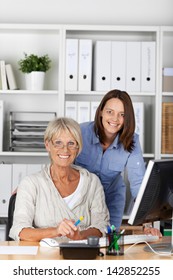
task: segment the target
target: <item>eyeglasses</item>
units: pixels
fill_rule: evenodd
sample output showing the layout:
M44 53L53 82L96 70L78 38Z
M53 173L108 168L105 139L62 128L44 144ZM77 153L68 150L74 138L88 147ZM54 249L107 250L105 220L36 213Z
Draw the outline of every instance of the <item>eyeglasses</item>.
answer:
M78 146L76 142L72 141L67 142L66 146L62 141L58 140L53 143L53 142L51 139L52 145L53 145L55 149L64 149L62 148L66 147L70 150L73 150L78 149Z

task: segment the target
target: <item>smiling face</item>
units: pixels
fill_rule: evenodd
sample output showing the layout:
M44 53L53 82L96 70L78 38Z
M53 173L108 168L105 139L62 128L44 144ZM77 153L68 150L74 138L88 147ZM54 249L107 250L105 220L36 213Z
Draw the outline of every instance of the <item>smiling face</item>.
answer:
M101 113L102 119L102 124L104 128L105 134L108 139L114 137L116 137L117 133L120 131L123 126L124 122L124 106L121 100L117 98L110 98L106 103Z
M51 141L46 141L45 144L46 148L50 155L52 162L58 166L63 167L67 167L71 165L76 157L76 156L78 152L78 147L76 141L70 132L62 130L59 134L57 134L52 137Z

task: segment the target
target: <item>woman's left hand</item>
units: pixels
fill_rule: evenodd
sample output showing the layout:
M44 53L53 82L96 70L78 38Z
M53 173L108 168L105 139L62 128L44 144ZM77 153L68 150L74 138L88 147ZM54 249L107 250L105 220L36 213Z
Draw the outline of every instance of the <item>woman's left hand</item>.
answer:
M159 236L160 239L162 236L161 232L156 228L151 227L147 227L145 228L144 229L144 234L150 234L155 236Z

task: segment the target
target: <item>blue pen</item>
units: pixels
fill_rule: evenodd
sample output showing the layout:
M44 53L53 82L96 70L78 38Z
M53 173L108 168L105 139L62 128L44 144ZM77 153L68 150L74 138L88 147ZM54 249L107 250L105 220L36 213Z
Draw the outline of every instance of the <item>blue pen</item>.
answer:
M108 225L105 230L106 233L109 234L111 233L111 227Z
M85 218L83 216L79 216L81 217L76 221L74 225L76 226Z

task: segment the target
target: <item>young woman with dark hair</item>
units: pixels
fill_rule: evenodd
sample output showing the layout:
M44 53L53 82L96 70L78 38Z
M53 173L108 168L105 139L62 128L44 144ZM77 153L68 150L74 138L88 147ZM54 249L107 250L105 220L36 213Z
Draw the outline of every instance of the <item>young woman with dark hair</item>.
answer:
M133 107L131 99L127 92L118 90L111 90L102 99L97 109L94 122L90 122L81 124L83 147L82 151L75 160L75 164L84 167L99 177L104 188L106 198L106 202L110 213L110 221L118 230L121 225L123 215L125 206L126 194L126 186L122 174L127 171L132 197L135 199L141 184L145 171L145 166L139 141L139 137L135 132L135 120Z

